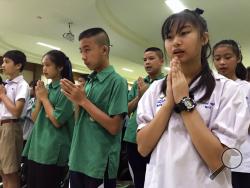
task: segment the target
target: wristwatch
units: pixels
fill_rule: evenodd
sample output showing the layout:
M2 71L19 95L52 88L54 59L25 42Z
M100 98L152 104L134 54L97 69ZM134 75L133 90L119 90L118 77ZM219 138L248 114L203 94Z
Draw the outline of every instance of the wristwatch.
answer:
M189 112L191 111L196 107L196 103L192 98L188 97L184 97L179 103L175 105L174 109L176 113L181 113L179 112L185 111Z

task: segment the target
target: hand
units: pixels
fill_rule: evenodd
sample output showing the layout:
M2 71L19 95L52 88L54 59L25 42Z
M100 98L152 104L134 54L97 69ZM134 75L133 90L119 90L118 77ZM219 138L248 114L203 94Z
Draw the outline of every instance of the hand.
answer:
M48 98L48 93L47 89L46 89L43 81L39 80L38 79L35 89L36 96L39 101L43 101L44 99Z
M181 69L180 62L180 60L176 57L171 60L171 70L172 88L173 93L174 101L177 105L185 96L189 96L189 87L186 79L184 74L183 73Z
M141 98L142 96L148 88L149 87L148 84L145 83L142 77L139 77L137 81L138 85L138 97Z
M167 87L166 88L166 104L168 104L172 107L174 107L175 104L173 95L172 84L172 77L171 79L172 75L172 71L170 69L168 76L167 74L166 83Z
M0 87L0 99L2 99L2 96L6 94L6 90L4 86L4 85L1 84Z
M87 99L85 92L82 85L76 85L70 81L66 79L61 79L61 85L62 91L67 98L74 103L78 104L79 105Z

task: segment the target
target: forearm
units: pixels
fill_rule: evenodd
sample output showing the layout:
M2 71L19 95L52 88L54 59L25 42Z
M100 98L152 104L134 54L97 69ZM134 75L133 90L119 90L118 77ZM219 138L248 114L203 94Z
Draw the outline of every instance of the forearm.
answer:
M137 107L139 101L139 97L137 95L133 100L128 103L128 114L130 115Z
M163 105L159 110L152 121L146 126L137 132L137 139L138 149L139 153L143 156L147 156L148 154L152 152L152 151L155 147L160 139L164 131L167 129L169 120L172 112L173 107L167 103Z
M37 100L36 101L35 108L32 112L31 114L31 118L33 121L34 123L36 121L39 111L40 113L41 105L41 101Z
M191 112L182 112L181 115L183 119L185 125L193 143L198 152L207 165L211 170L215 170L218 169L221 165L221 156L224 150L224 148L217 137L215 137L212 133L207 127L204 122L197 110L195 110Z
M56 118L55 118L53 113L54 109L50 102L48 98L46 98L41 101L45 110L46 113L48 117L52 123L56 128L60 128L61 127L59 123L57 122Z
M121 130L122 126L122 122L123 118L122 117L118 118L116 116L116 118L108 116L106 113L101 110L87 99L84 99L79 105L82 107L90 114L91 118L92 118L97 122L104 128L112 135L116 135Z
M7 95L3 95L1 98L3 103L4 103L5 106L11 114L14 114L12 115L18 118L21 116L24 104L25 100L24 102L24 98L23 100L22 98L23 104L22 106L18 106L9 99Z

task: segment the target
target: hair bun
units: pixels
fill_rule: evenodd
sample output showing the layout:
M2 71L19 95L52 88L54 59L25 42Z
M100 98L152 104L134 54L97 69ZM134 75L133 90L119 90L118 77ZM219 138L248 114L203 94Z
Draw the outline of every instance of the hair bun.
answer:
M204 12L204 10L199 8L197 8L193 11L196 13L200 15L202 15Z

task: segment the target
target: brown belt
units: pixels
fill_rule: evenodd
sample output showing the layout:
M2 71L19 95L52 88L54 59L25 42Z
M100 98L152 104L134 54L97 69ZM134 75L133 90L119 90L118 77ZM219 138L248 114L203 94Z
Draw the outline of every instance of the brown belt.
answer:
M19 119L5 119L0 121L0 126L4 125L2 124L11 123L15 123L19 122Z

